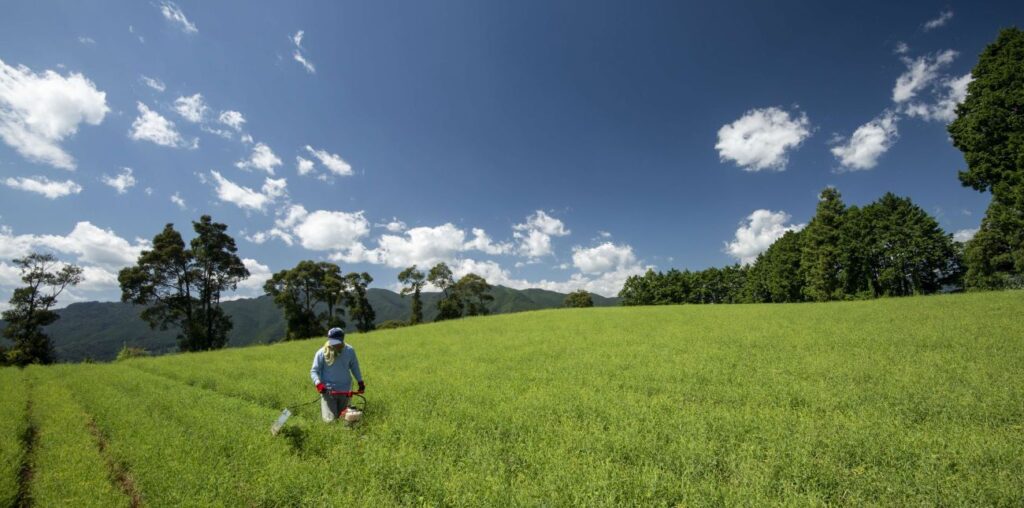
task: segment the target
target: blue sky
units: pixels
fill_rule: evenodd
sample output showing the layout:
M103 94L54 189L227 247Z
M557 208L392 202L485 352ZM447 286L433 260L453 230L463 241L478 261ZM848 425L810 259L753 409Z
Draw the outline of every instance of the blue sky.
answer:
M190 222L205 213L228 225L253 276L235 296L255 296L268 274L307 259L335 260L346 270L369 271L377 286L392 288L400 267L447 261L460 275L472 271L503 285L616 294L624 278L652 267L697 269L749 261L786 230L801 227L812 217L818 191L832 184L850 204L864 205L889 191L909 197L936 217L947 232L968 238L983 214L989 196L961 187L956 177L964 162L944 131L954 105L962 98L977 56L1003 26L1021 26L1024 11L1017 2L720 2L692 5L681 2L292 2L34 2L5 3L0 20L0 296L5 302L19 281L9 259L42 249L86 267L86 281L64 300L117 300L116 274L169 222L190 238Z

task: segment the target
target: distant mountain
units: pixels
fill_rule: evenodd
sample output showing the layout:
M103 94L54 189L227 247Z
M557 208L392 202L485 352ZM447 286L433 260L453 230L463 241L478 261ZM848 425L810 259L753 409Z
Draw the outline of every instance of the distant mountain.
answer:
M155 354L162 354L177 351L176 330L151 330L147 324L139 318L140 307L118 302L84 302L75 303L57 311L61 318L44 329L54 343L59 361L79 362L88 358L100 361L112 360L124 345L143 348ZM234 326L229 335L229 346L242 346L257 343L268 343L280 340L285 334L284 316L268 295L253 299L243 299L223 303L224 310L232 317ZM561 293L539 289L518 290L496 285L491 292L494 300L489 307L492 314L508 313L560 307L566 296ZM392 320L407 321L411 312L411 299L386 289L372 288L368 290L368 298L376 313L376 323ZM423 293L424 318L428 323L436 317L436 305L441 293ZM619 299L592 294L595 306L614 306L619 304ZM0 330L5 325L0 320Z

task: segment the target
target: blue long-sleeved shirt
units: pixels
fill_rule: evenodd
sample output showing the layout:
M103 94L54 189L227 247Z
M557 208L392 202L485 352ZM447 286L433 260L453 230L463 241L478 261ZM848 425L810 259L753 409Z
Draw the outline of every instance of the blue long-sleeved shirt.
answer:
M314 385L324 383L330 391L352 391L352 376L358 381L363 381L355 350L350 345L345 344L344 348L336 354L334 364L327 366L323 348L319 349L314 357L310 374Z

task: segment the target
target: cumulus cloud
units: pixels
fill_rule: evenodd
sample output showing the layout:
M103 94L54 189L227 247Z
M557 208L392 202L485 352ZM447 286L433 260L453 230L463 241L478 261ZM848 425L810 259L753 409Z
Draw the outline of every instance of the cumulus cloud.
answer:
M940 14L937 18L929 20L924 24L923 28L925 32L944 26L948 21L952 19L954 15L953 11L947 9L940 13Z
M107 185L114 188L118 194L125 194L129 188L133 187L136 183L136 180L133 176L133 170L127 167L123 167L121 172L117 176L111 177L105 174L101 178L102 182Z
M572 232L567 229L562 221L550 216L542 210L538 210L528 217L525 223L513 225L513 236L518 242L517 250L520 255L535 259L552 254L551 240L552 236L560 237L568 235Z
M282 164L282 161L273 152L270 147L262 143L257 143L254 147L249 159L238 161L235 165L240 169L248 170L254 168L262 170L272 175L274 174L274 167Z
M296 164L297 172L301 177L310 173L314 170L314 162L310 160L304 158L300 156L296 156Z
M308 145L304 147L310 154L318 159L323 166L327 168L330 172L340 176L350 176L353 172L352 167L337 154L332 154L324 150L318 150Z
M929 85L937 78L942 67L946 66L954 60L958 53L953 50L946 50L933 56L926 55L913 59L902 57L901 59L907 67L906 71L898 77L892 93L892 100L898 104L914 98L917 93Z
M849 139L839 137L835 139L835 146L831 147L831 152L839 161L843 169L848 171L867 170L875 167L880 156L890 149L898 137L897 122L899 117L891 112L887 112L882 115L857 128Z
M4 182L6 186L16 189L40 194L50 199L55 199L73 194L79 194L83 188L72 180L61 181L52 181L45 177L39 176L34 177L27 177L7 178Z
M942 80L939 94L935 102L930 104L917 102L909 103L903 111L909 116L921 118L925 120L938 121L949 123L956 119L956 107L966 99L968 86L973 80L973 76L969 73L962 76Z
M49 69L38 75L25 66L12 67L0 60L0 139L30 161L48 164L55 167L72 170L76 168L74 158L60 147L60 142L76 133L80 123L99 125L110 110L105 101L106 93L98 90L92 82L79 73L70 73L65 77Z
M248 258L242 258L242 262L249 273L249 277L238 283L237 289L224 297L223 301L230 301L245 298L256 298L264 294L263 287L264 283L271 278L273 274L268 265L263 264L254 259Z
M349 249L370 232L370 226L362 211L352 213L337 211L318 210L304 216L294 229L295 234L304 248L312 250L325 251L340 251Z
M140 77L144 84L145 84L152 89L162 93L166 90L166 85L161 80L154 78L149 77L142 75Z
M757 256L769 248L774 242L788 231L798 231L804 228L806 224L787 224L791 218L789 214L783 211L774 212L766 209L759 209L751 213L739 226L735 233L734 240L726 244L725 251L744 265L752 264L756 260Z
M969 228L959 230L954 233L953 238L955 241L964 243L972 239L976 235L980 228Z
M246 121L243 115L237 111L230 110L226 111L222 111L219 116L218 120L219 122L232 128L237 131L241 131L243 125Z
M385 223L374 224L375 227L385 228L388 231L394 233L401 233L407 229L407 224L400 220L395 217L393 217L389 222Z
M797 148L803 141L811 135L810 123L806 114L794 115L775 106L761 109L753 109L747 112L739 119L720 128L718 132L718 141L715 147L722 161L732 161L747 171L758 171L766 169L783 171L788 161L787 151Z
M293 55L294 60L300 63L309 74L315 74L316 70L314 65L304 55L304 49L301 44L304 36L304 30L300 30L290 38L295 46L295 48Z
M617 245L611 242L605 242L595 247L589 248L577 247L573 249L573 265L583 273L588 274L603 273L623 268L636 266L637 260L630 245Z
M186 210L187 206L185 200L181 197L179 192L175 192L170 198L170 201L176 205L182 210Z
M273 202L278 198L284 196L286 192L286 180L266 178L260 191L256 191L250 188L239 185L226 179L218 171L209 171L217 186L216 190L218 198L223 201L234 204L240 208L264 212L265 207Z
M77 293L66 293L59 305L85 300L78 292L94 293L89 299L102 298L117 300L119 292L116 274L121 268L134 264L143 250L151 247L149 242L138 239L133 243L121 238L111 230L105 230L86 221L77 223L69 235L14 235L10 228L0 225L0 261L0 283L0 293L7 294L22 283L17 268L3 261L20 257L35 251L50 251L59 257L61 265L70 261L83 268L83 281L73 290Z
M160 3L160 9L163 16L181 29L184 33L197 33L198 29L194 23L190 22L182 10L173 2L166 0Z
M208 109L200 93L195 94L187 97L183 96L177 98L174 103L175 110L184 118L190 122L195 123L202 122Z
M156 112L149 109L143 102L137 102L139 115L133 122L128 136L134 140L146 140L162 146L173 147L188 147L189 145L175 129L175 124ZM190 146L197 147L197 139Z

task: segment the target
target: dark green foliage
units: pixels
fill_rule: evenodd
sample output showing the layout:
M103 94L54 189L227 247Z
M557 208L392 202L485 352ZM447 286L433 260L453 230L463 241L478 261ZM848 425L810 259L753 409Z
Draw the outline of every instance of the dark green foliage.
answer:
M969 289L995 289L1020 286L1024 277L1024 200L1024 32L1016 28L1002 30L995 42L985 48L972 72L973 80L968 86L968 96L957 108L957 118L947 127L954 144L963 154L968 168L958 174L962 183L979 191L992 193L992 200L978 233L967 245L965 260L968 271L964 282Z
M13 260L14 265L19 268L21 280L26 286L15 289L9 302L10 308L2 313L2 318L6 323L1 335L13 343L13 347L4 351L4 364L23 366L36 363L41 364L54 363L55 353L50 339L43 331L43 327L51 324L59 318L58 314L50 309L57 303L57 297L69 286L77 285L82 279L82 268L68 264L62 266L52 254L32 253L25 257Z
M796 302L803 301L803 282L800 269L802 232L788 231L771 245L766 251L760 254L748 273L748 277L744 300L754 303L764 302L771 303Z
M404 297L405 295L412 294L412 300L411 313L409 323L414 325L423 322L423 307L421 297L421 291L426 282L425 275L414 265L407 268L398 274L398 280L406 287L403 287L400 294Z
M179 348L183 351L198 351L224 347L233 324L220 305L221 292L234 290L239 282L248 277L249 273L239 258L233 238L226 234L227 225L212 222L210 216L205 215L192 224L196 234L187 249L179 233L169 224L153 239L153 249L142 252L136 265L121 270L118 277L122 292L121 301L146 306L140 316L154 329L177 328Z
M903 296L935 293L946 284L954 282L958 274L955 249L951 237L943 232L936 221L908 198L902 198L887 192L881 199L848 216L851 227L844 242L843 253L854 253L857 257L844 266L851 279L847 284L847 294L856 294L863 288L870 292L870 296Z
M367 272L360 273L349 273L346 277L346 281L349 292L347 299L349 314L355 323L356 329L360 332L365 332L372 331L375 327L376 314L367 297L367 287L374 280Z
M1003 289L1024 287L1024 251L1021 247L1024 243L1024 213L994 197L991 201L977 233L966 245L964 259L967 270L964 280L965 286L970 289Z
M433 285L441 290L443 296L437 303L437 315L434 321L441 321L451 319L457 319L462 316L463 308L463 303L458 292L452 290L455 284L453 275L449 267L443 261L434 266L429 272L426 279Z
M567 295L563 303L563 307L572 308L584 308L593 307L594 303L590 293L581 289Z
M282 309L286 322L286 340L302 339L324 335L329 327L337 326L344 327L342 303L347 296L347 280L341 276L339 267L331 263L308 261L300 261L294 268L277 272L264 285L264 291L274 299L275 304ZM318 312L320 308L325 308L324 312Z
M691 303L696 304L739 303L744 300L744 292L749 268L733 265L722 268L711 268L697 272L672 270L664 273L648 270L644 276L632 276L628 278L619 294L623 305L654 305Z
M841 281L842 260L840 239L843 216L845 208L838 190L828 187L820 195L815 216L803 232L801 245L802 249L800 266L804 294L810 301L826 301L840 298L843 292Z
M453 287L459 298L465 304L465 315L470 316L485 315L489 314L489 310L488 306L495 298L488 293L492 288L485 279L473 273L469 273L461 278Z

